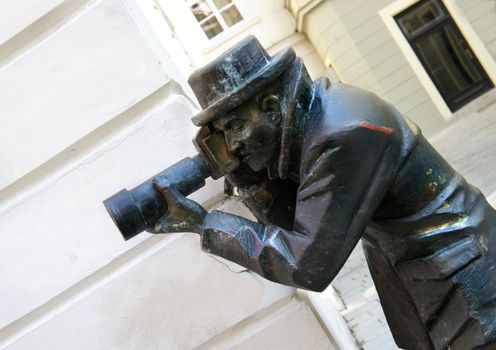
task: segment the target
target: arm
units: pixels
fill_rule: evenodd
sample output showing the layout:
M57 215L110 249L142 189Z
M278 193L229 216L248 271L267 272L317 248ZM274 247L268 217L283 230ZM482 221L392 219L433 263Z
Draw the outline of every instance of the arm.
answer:
M237 263L275 282L321 292L330 283L345 262L382 199L396 171L397 150L391 145L392 136L379 128L371 128L369 124L358 124L315 143L304 152L297 199L294 225L293 230L286 230L274 225L262 225L240 217L225 213L214 211L206 216L203 229L202 244L203 249Z
M292 229L294 222L296 195L298 184L289 179L284 180L278 179L269 180L266 169L260 172L255 172L242 163L240 167L235 171L227 175L228 181L238 189L238 193L244 204L248 207L259 223L266 224L273 224L286 229Z

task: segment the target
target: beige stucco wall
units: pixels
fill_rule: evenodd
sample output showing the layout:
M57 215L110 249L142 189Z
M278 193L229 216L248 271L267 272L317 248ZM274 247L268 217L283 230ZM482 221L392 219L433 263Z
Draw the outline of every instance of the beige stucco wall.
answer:
M474 1L462 0L456 0L456 2L463 12L470 23L474 31L475 31L494 59L496 59L496 3L491 0Z
M372 91L393 104L403 113L415 121L423 130L425 134L432 135L446 126L447 122L440 114L396 43L379 15L379 11L394 1L388 0L363 1L328 0L322 2L307 15L304 23L303 30L316 47L319 54L326 63L333 66L344 82Z
M414 4L415 0L385 0L367 1L323 0L304 15L302 28L327 66L332 65L343 81L372 91L393 104L403 113L415 121L427 136L431 136L446 127L448 123L467 114L472 109L468 108L455 113L451 113L413 53L404 38L393 37L392 28L388 28L379 12L392 8L406 8ZM453 10L452 16L469 43L494 81L496 46L496 9L493 1L487 0L476 1L450 0L445 2L449 10ZM316 1L293 1L288 2L294 7L298 5L303 9ZM483 102L481 97L481 104L488 104Z
M197 129L189 120L198 109L184 91L185 79L170 58L170 53L150 34L134 0L61 0L16 2L0 0L0 89L0 277L0 348L19 349L218 349L251 349L259 347L293 349L335 349L306 300L295 297L295 289L272 283L238 266L201 252L198 234L153 235L145 233L125 242L102 205L102 200L123 188L131 188L184 157L196 153L191 141ZM222 204L221 209L248 216L248 212L235 201L219 202L223 187L222 181L208 181L206 186L191 197L211 209Z

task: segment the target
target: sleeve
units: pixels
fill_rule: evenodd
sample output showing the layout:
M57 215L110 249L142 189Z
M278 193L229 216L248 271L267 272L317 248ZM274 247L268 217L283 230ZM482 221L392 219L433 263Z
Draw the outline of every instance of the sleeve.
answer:
M294 222L296 195L298 184L291 180L274 179L270 180L265 169L259 172L255 172L242 163L240 167L234 172L227 175L227 179L231 184L237 188L239 195L243 202L250 210L260 223L265 224L271 223L286 229L292 229Z
M263 225L231 214L215 211L207 215L202 242L203 249L237 263L270 280L283 284L316 291L323 291L336 275L357 243L376 209L380 203L396 172L397 150L392 146L390 129L362 122L311 145L302 156L303 162L300 168L300 185L298 189L293 230L287 230L275 225Z

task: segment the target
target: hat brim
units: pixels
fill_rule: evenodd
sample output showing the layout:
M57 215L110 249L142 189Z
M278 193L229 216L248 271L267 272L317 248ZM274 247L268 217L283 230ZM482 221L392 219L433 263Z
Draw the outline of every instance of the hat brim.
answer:
M295 51L291 48L289 48L273 56L269 64L259 71L258 73L241 85L230 94L215 102L200 112L191 119L196 126L203 126L219 117L224 113L235 108L250 98L259 93L261 88L268 84L284 72L295 59Z

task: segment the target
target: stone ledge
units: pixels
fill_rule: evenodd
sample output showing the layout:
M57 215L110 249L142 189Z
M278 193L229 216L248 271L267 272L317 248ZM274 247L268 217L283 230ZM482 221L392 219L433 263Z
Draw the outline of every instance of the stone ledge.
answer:
M252 273L242 271L237 273L201 251L197 234L184 234L163 247L158 251L104 284L70 307L11 344L10 349L56 348L75 349L146 349L151 348L176 349L191 349L238 323L247 317L272 304L293 294L295 289L271 283Z
M198 350L219 350L224 349L237 350L272 349L297 350L301 349L324 350L331 350L335 349L307 303L302 300L291 298L279 302L243 321L237 325L196 348Z
M5 288L0 289L0 326L4 326L35 309L111 261L145 239L150 234L143 234L127 242L123 241L102 204L102 200L123 188L131 188L184 157L195 153L191 140L195 128L190 122L191 106L183 97L171 96L161 108L137 121L109 139L77 162L71 163L71 170L58 174L52 174L49 185L0 211L0 270ZM201 202L222 192L222 182L211 183L192 196Z

